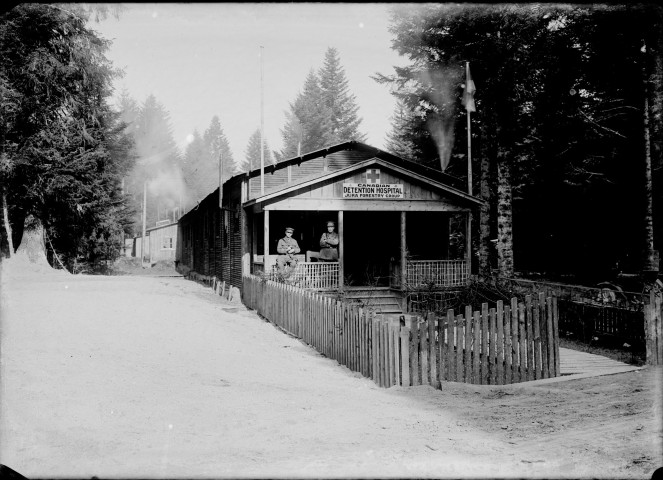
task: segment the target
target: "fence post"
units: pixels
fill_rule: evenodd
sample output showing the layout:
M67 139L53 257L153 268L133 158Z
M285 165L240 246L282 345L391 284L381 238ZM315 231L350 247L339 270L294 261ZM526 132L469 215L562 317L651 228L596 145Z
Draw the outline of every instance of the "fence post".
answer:
M533 330L532 296L527 294L526 299L526 348L527 362L526 377L528 381L534 380L533 355L533 343L534 339Z
M490 379L489 384L493 385L497 384L497 342L496 338L497 334L496 317L496 308L490 308L490 319L488 344L490 363L489 369Z
M449 309L447 312L446 323L447 327L446 332L446 337L447 343L446 348L447 380L450 381L456 381L456 367L455 362L456 358L454 348L454 331L455 315L453 309Z
M555 370L555 377L560 376L560 369L559 346L558 315L558 309L557 296L552 296L553 314L552 320L553 324L554 346Z
M519 341L519 377L521 382L527 381L527 372L526 368L527 356L527 346L526 323L526 308L524 303L518 303L518 308Z
M471 306L466 306L465 309L464 321L465 325L464 346L464 383L472 383L472 345L473 319Z
M364 327L364 313L363 308L359 307L357 311L358 344L359 352L359 370L363 376L368 376L366 370L366 349L367 345Z
M400 325L400 352L401 362L402 386L410 386L410 370L409 359L410 329L406 326Z
M445 337L445 326L444 328L445 316L440 316L437 320L437 324L436 328L438 341L437 346L438 351L437 354L439 357L439 363L438 376L440 383L448 379L446 374L447 362L446 358Z
M488 303L482 303L481 320L481 355L480 359L481 365L481 384L485 385L489 383L489 374L488 370L490 359L488 348L489 322L490 324Z
M475 384L481 384L481 372L480 368L481 362L480 354L481 344L480 340L481 322L480 312L478 310L473 312L473 320L472 353L472 365L471 382Z
M382 354L381 360L383 365L382 369L383 375L383 383L385 387L390 387L391 367L390 363L388 333L388 321L383 317L380 323L380 333L381 331L380 339Z
M550 378L550 374L548 362L548 340L547 317L547 300L544 293L540 300L539 308L540 314L541 346L542 368L542 378Z
M400 358L399 338L400 336L400 322L396 324L392 323L390 325L390 330L394 370L393 371L393 385L401 385Z
M430 384L435 388L440 388L437 366L437 353L435 333L436 316L434 312L429 312L427 316L428 338L428 346L429 348L428 353L430 377Z
M365 328L367 340L367 369L369 378L372 378L374 375L374 343L372 323L373 314L372 310L366 310L364 314L365 314Z
M535 378L537 380L542 378L542 366L541 343L540 318L539 314L540 312L540 305L543 294L542 292L533 298L533 321L534 343L534 356Z
M518 322L519 310L517 300L515 297L511 299L511 327L512 349L512 383L517 383L521 381L520 374L520 363L521 361L519 351L519 327Z
M497 303L496 315L497 329L496 337L497 347L496 351L497 361L496 370L497 380L497 384L500 385L504 384L504 314L503 301L499 300Z
M649 288L649 292L645 299L645 332L646 354L646 365L659 365L663 364L663 334L662 327L663 307L661 298L663 293L660 287L655 283Z
M424 316L425 323L419 327L424 327L419 329L420 333L420 346L419 351L420 357L421 379L421 385L429 385L429 366L428 355L429 351L428 346L428 318Z
M464 336L463 329L464 319L463 315L458 315L456 318L456 323L455 334L456 342L455 340L456 348L455 352L456 360L456 376L457 382L464 382L463 350L463 342Z
M556 377L555 366L555 342L553 328L553 306L552 297L548 297L546 301L547 305L546 312L546 325L548 344L547 354L548 360L548 369L550 377Z
M411 376L411 385L416 386L421 384L419 377L419 326L418 317L415 316L411 318L411 333L410 354Z
M380 362L380 342L378 326L378 321L377 316L373 316L371 320L372 334L372 353L373 373L372 377L374 381L378 386L383 386L381 385Z
M504 308L504 334L505 376L504 384L509 384L513 383L512 366L512 346L511 323L511 309L509 305L505 305Z

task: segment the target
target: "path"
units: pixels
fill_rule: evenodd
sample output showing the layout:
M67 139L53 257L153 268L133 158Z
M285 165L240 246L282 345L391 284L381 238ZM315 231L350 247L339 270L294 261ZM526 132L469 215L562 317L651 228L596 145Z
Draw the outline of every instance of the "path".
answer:
M566 379L575 379L581 376L585 377L601 375L607 375L638 370L642 368L602 356L565 348L560 348L560 371L563 376L570 376Z

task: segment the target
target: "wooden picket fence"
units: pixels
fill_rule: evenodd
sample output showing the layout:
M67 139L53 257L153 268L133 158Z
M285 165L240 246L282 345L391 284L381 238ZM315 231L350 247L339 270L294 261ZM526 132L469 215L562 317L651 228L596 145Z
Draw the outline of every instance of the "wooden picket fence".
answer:
M559 376L559 340L557 330L557 305L555 297L527 296L525 302L519 304L514 297L508 306L499 301L494 309L484 303L480 312L466 307L464 315L455 315L453 311L439 317L431 313L425 318L414 315L377 315L349 303L290 285L265 280L247 274L243 279L243 302L273 323L308 343L320 352L385 387L393 386L430 385L439 388L447 381L492 385L507 384Z

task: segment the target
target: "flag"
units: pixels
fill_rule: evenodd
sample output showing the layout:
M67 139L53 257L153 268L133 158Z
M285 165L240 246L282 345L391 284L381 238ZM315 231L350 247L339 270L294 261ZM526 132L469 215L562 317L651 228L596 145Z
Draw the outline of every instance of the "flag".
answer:
M470 75L469 62L466 69L466 80L463 93L462 104L466 108L467 112L474 112L476 111L474 98L474 94L476 90L475 85Z

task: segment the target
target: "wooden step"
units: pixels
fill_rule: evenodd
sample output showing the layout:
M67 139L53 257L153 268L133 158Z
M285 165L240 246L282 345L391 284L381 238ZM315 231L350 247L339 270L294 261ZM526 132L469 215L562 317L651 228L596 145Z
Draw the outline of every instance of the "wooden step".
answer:
M400 305L400 298L398 294L393 291L388 287L347 287L344 292L344 298L351 303L361 303L364 308L369 308L377 312L384 313L402 313L402 309Z

